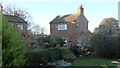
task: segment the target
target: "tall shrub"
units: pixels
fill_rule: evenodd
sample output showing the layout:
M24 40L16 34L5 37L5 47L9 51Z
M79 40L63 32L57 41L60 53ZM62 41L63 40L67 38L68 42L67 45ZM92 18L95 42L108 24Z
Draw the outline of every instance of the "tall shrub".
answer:
M27 45L23 42L20 40L20 36L16 28L8 24L8 23L5 17L2 17L2 39L3 37L2 42L2 62L3 60L2 64L3 68L5 66L11 67L12 66L24 66L24 65L26 61L24 54L26 53L26 47Z
M93 47L96 53L96 55L101 57L108 58L115 58L116 57L117 47L117 38L113 36L105 35L98 34L94 35L91 39L91 44Z

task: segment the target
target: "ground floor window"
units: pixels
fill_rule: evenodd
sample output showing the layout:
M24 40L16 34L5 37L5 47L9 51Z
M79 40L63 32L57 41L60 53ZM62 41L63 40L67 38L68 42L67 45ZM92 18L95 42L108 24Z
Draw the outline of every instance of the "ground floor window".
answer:
M67 44L67 39L64 39L64 44L62 45L66 46Z

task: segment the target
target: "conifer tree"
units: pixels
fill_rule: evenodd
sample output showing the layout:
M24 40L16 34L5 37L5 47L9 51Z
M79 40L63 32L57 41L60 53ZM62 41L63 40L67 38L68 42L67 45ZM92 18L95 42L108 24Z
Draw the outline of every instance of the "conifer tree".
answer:
M17 29L18 28L16 28L9 24L8 23L5 17L2 17L2 66L4 67L8 66L6 67L20 66L18 67L23 66L24 66L24 65L26 61L26 59L24 55L25 55L27 49L25 48L27 47L26 43L22 42L22 39L21 41L19 33Z

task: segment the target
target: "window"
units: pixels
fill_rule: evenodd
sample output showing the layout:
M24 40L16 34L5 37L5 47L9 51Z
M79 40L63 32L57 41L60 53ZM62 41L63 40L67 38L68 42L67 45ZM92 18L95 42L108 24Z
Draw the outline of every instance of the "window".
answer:
M76 27L77 30L81 29L80 28L79 24L77 24Z
M23 25L19 25L21 24L17 25L18 28L19 26L19 29L23 30Z
M67 30L67 24L61 24L63 25L58 25L57 28L59 30Z
M67 39L64 39L64 44L62 45L66 46L67 44Z

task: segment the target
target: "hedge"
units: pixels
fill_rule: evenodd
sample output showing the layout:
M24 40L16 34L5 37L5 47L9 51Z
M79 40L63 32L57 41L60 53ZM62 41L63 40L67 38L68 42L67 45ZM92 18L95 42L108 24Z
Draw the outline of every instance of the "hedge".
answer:
M76 58L72 52L67 48L59 48L55 47L53 48L43 49L33 50L28 52L27 55L28 60L28 64L34 64L32 63L38 64L43 63L52 62L62 59L67 61L71 61L75 59Z

